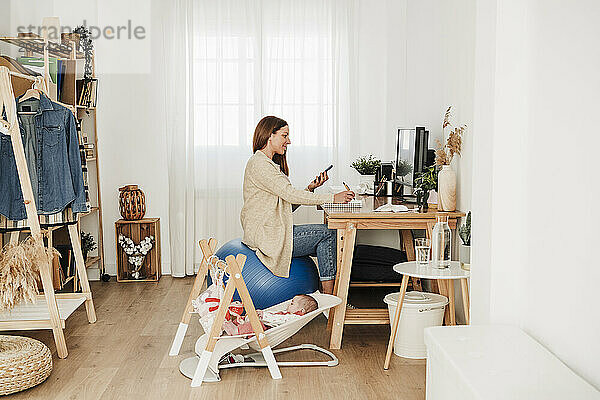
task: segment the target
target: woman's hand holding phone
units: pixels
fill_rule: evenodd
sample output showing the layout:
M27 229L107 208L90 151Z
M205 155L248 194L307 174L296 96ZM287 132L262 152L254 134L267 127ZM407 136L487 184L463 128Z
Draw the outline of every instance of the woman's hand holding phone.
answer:
M323 185L328 179L327 171L325 171L321 173L307 186L308 190L312 192L313 191L317 188Z

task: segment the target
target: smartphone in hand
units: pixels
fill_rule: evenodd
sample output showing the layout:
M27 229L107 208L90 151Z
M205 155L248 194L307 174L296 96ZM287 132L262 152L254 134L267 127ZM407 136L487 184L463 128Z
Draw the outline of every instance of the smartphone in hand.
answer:
M313 180L312 184L317 185L317 187L323 184L328 178L326 177L326 173L333 168L333 165L331 165L328 167ZM322 177L324 180L321 181ZM325 174L325 178L324 176Z
M331 165L325 169L322 173L317 176L313 182L313 183L317 183L318 179L324 174L325 174L334 167L332 166L334 165Z

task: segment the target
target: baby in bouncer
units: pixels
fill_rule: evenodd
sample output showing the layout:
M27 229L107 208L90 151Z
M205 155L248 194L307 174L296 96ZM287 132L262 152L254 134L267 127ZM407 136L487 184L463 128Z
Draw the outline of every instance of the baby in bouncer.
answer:
M275 312L256 310L265 330L274 327L281 325L289 321L299 318L299 317L315 310L318 308L318 303L311 295L295 295L285 311ZM227 335L233 335L250 334L254 332L249 319L247 315L224 321L223 328Z

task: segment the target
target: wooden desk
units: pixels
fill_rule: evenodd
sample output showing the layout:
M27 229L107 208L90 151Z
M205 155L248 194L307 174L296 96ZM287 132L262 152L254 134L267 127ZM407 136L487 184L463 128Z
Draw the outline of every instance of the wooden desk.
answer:
M408 212L400 213L386 213L374 212L373 210L387 202L387 198L367 196L358 198L362 198L365 204L362 208L351 211L336 211L324 208L326 222L329 228L337 230L337 271L334 294L342 299L341 304L330 311L328 327L331 331L330 349L341 349L341 344L344 324L389 324L388 309L346 309L352 261L357 229L395 229L402 230L402 241L409 261L415 260L414 246L411 230L416 229L425 229L429 238L436 221L437 209L435 205L430 207L427 213ZM459 221L465 214L459 211L448 212L448 222L451 229L455 230ZM444 281L438 281L440 293L445 295L446 290ZM393 199L393 204L400 204L397 199ZM409 208L415 207L411 204ZM453 238L457 237L453 233Z

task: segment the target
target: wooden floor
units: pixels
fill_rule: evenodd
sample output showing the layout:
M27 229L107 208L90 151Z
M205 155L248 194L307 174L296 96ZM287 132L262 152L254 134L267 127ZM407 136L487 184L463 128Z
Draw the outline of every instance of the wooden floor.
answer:
M80 307L66 322L66 334L69 356L65 360L58 359L50 331L10 332L36 338L48 345L53 352L54 370L46 382L32 389L13 395L11 399L284 399L424 399L425 373L425 361L409 360L393 356L390 369L386 372L382 368L389 332L389 326L346 326L341 350L334 351L340 362L336 367L281 368L283 379L276 381L272 380L266 368L240 368L221 371L222 382L204 384L199 388L191 389L189 380L179 373L178 366L180 361L192 355L193 346L201 329L196 317L192 320L179 357L168 357L168 351L192 283L193 278L175 279L166 276L158 283L141 283L91 282L98 318L98 323L88 324L84 307ZM312 343L328 348L325 316L319 316L284 344ZM296 352L294 360L307 359L313 354Z

